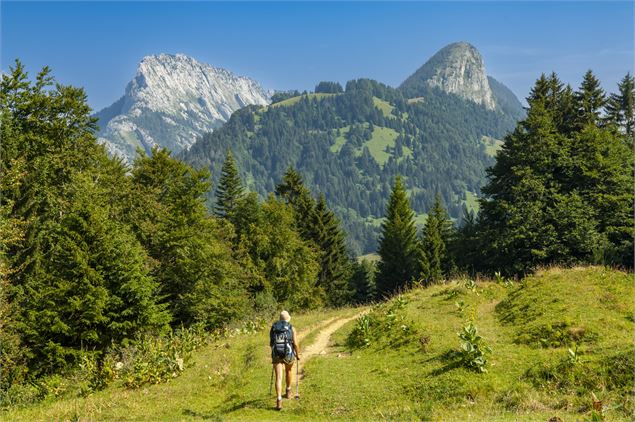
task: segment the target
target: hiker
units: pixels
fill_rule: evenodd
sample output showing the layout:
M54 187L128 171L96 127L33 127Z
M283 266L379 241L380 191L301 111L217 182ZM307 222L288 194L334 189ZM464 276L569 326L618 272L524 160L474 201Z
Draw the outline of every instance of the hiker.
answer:
M282 410L282 374L284 365L286 376L286 392L284 398L291 398L292 374L292 370L296 359L300 360L300 351L295 330L290 323L290 314L284 310L280 314L280 319L272 325L270 332L270 341L273 369L275 372L275 385L277 398L276 403L276 410Z

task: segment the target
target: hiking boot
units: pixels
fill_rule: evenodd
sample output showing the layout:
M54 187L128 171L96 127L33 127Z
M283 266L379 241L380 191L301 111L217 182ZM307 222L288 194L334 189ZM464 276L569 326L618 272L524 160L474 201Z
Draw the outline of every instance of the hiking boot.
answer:
M291 388L287 388L286 390L286 394L285 394L284 398L289 399L291 398L292 394L292 390Z
M277 399L276 402L276 410L282 410L282 400Z

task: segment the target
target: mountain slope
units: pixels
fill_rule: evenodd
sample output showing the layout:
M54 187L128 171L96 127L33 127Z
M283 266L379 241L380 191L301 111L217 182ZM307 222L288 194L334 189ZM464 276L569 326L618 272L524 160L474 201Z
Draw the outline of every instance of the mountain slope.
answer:
M136 75L126 88L124 96L110 106L97 113L101 130L98 134L99 141L105 144L110 153L122 156L129 161L134 158L136 148L140 147L147 151L156 145L178 152L191 146L198 137L222 125L235 110L250 104L268 104L271 95L252 79L235 75L227 70L204 64L182 54L171 55L161 54L144 57L138 67Z

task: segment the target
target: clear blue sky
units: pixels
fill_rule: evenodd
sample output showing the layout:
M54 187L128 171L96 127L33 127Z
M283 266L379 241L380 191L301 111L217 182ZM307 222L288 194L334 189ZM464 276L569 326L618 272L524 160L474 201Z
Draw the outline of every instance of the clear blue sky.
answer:
M47 64L62 83L85 86L91 106L96 109L109 105L123 94L125 86L134 75L137 63L145 54L182 52L197 59L256 79L268 88L311 90L319 80L345 81L359 77L369 77L396 86L444 45L456 41L469 41L483 53L488 72L523 98L540 73L555 71L566 81L576 86L587 69L592 68L610 91L627 71L633 71L633 2L431 2L373 3L351 2L296 3L144 2L10 2L1 0L1 67L5 72L15 58L20 58L32 73Z

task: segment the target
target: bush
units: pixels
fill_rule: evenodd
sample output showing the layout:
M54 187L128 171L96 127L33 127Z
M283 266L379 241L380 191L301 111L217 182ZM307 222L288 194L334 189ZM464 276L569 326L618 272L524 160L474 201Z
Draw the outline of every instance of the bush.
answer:
M356 320L355 326L347 338L348 346L354 349L364 348L384 342L390 344L390 347L395 348L401 347L414 341L417 337L418 331L414 326L413 322L407 319L403 312L407 302L403 296L400 295L391 301L374 307L369 314L363 315Z
M461 341L461 347L459 352L460 362L466 367L482 373L487 372L486 368L487 364L486 354L491 353L491 349L486 345L482 337L478 333L477 327L470 321L458 334Z

